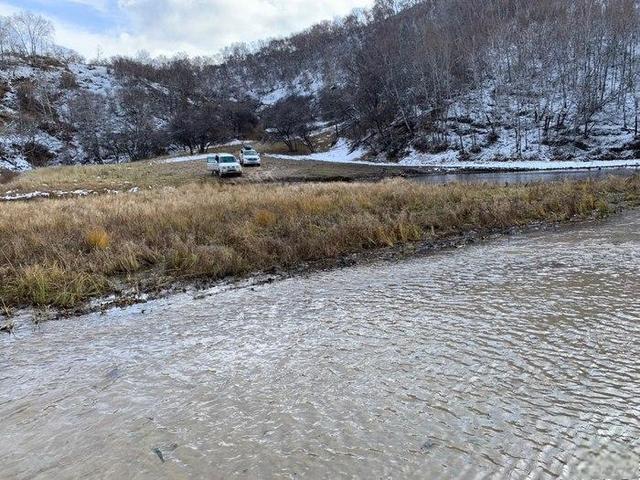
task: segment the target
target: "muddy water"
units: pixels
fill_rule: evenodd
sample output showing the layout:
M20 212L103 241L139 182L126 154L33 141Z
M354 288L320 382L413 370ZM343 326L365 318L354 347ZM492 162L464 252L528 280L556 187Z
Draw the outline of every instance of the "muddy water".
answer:
M639 211L601 224L565 231L500 240L426 258L345 269L260 286L222 291L197 301L189 294L110 313L19 328L15 337L0 336L0 477L9 479L46 478L426 478L638 478L640 471L640 215Z
M557 170L553 171L514 171L477 173L471 172L422 175L410 178L420 183L433 184L463 183L478 184L486 183L492 185L505 185L537 183L571 180L603 179L610 176L627 177L638 174L639 170L635 168L612 168L608 169Z

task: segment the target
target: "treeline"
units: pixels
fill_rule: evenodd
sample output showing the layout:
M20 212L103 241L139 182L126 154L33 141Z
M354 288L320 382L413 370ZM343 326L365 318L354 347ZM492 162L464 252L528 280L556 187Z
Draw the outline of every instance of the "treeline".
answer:
M520 155L530 137L539 137L540 143L559 141L567 136L589 136L600 112L612 107L621 117L625 128L632 127L637 135L638 101L638 2L634 0L486 0L479 2L464 0L427 0L400 13L372 23L358 34L351 55L344 60L345 81L327 93L333 117L345 124L353 139L366 144L373 150L399 156L411 141L425 151L437 151L459 137L462 151L469 142L474 148L476 130L486 132L485 144L496 140L497 124L514 132L514 153Z
M479 149L496 141L500 127L512 137L513 155L520 156L530 141L538 140L538 145L558 143L577 136L589 137L596 122L596 116L609 108L622 118L624 128L632 127L637 135L638 101L638 4L637 0L485 0L478 2L463 0L425 0L419 4L361 29L350 55L342 61L346 75L342 83L323 92L331 116L344 124L354 140L365 144L373 151L399 157L409 145L428 152L436 152L455 144L465 154L465 148ZM393 1L385 2L388 12L393 12Z
M252 45L237 45L226 50L221 64L186 59L155 65L120 59L114 62L115 70L159 83L169 89L173 108L182 114L172 123L176 126L204 111L193 103L193 112L184 103L199 98L234 99L251 125L260 125L292 146L309 143L308 128L320 120L337 126L341 134L374 153L399 158L411 147L424 152L436 152L455 147L463 154L475 153L497 141L501 135L509 135L513 156L523 155L531 146L577 144L592 134L603 114L613 115L623 130L637 134L640 97L638 78L639 1L635 0L485 0L479 3L466 0L434 0L412 1L378 0L372 9L356 11L343 19L322 23L293 36ZM274 104L262 110L254 99L278 87L287 93ZM251 118L250 112L258 112L260 118Z
M89 91L80 91L69 103L69 120L77 129L80 143L88 157L93 161L100 162L114 158L119 159L139 160L163 153L171 149L182 148L192 153L203 153L210 145L253 134L259 126L256 101L246 97L239 99L224 96L212 86L206 73L209 66L186 58L176 58L161 64L146 64L128 58L115 58L110 61L108 68L118 85L111 96Z
M100 162L115 159L139 160L180 148L192 153L204 153L208 147L234 139L258 138L282 141L293 153L303 146L312 152L315 148L312 132L320 119L312 97L301 95L286 96L272 105L262 105L258 97L236 83L226 82L225 75L226 65L214 64L208 60L183 57L146 62L129 58L119 57L111 60L107 66L119 86L110 96L83 90L74 95L68 106L68 121L76 128L80 145L89 161Z
M80 92L70 104L70 121L78 129L80 143L92 162L114 158L142 159L176 146L192 153L205 151L208 146L235 138L258 137L283 142L292 153L304 146L309 152L316 149L313 133L320 122L335 123L341 119L331 113L331 99L319 97L321 86L332 86L345 80L344 65L336 60L351 55L360 30L417 2L413 1L391 6L380 3L370 11L360 10L345 18L316 25L305 31L287 38L229 47L215 61L211 58L190 58L185 56L152 59L143 55L137 58L115 57L108 62L109 69L122 86L112 98L89 92ZM265 95L283 90L272 102L263 103Z
M112 95L76 89L60 121L74 131L87 160L142 159L177 147L196 152L229 139L261 136L281 140L294 152L302 146L314 151L313 132L319 125L332 126L341 135L374 154L398 159L412 149L432 154L456 148L462 157L478 153L508 139L510 156L526 156L543 146L560 151L567 146L582 148L592 138L613 127L630 138L637 137L640 100L639 69L640 0L425 0L419 1L377 0L372 10L358 10L341 19L322 23L287 38L230 47L215 61L203 58L114 58L102 65L116 81ZM19 34L19 18L12 16L10 34L0 34L0 55L8 42L25 55L38 56L50 42L50 29L45 25L34 39ZM74 79L67 75L61 82L73 89ZM37 110L47 111L41 94ZM29 105L29 92L24 92L23 105Z

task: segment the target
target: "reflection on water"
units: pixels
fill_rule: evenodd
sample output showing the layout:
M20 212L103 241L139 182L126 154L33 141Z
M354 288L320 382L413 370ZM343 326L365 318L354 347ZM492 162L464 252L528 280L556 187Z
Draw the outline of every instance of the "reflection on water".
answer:
M494 185L517 184L523 184L570 180L602 179L611 176L620 176L627 177L638 173L639 169L625 168L615 168L611 169L607 169L544 171L505 172L469 173L449 173L411 177L419 183L436 184L461 183L467 183L480 184L485 183Z
M346 477L373 478L637 478L640 458L640 214L636 212L603 224L562 232L507 239L404 262L343 269L256 287L224 291L198 301L186 295L131 308L33 327L22 326L15 337L0 337L0 477L5 478L339 478Z

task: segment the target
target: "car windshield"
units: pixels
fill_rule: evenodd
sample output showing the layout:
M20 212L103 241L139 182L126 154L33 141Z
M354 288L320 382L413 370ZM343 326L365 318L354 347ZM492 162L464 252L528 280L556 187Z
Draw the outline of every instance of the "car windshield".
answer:
M257 152L254 150L246 150L245 153L246 156L257 156Z
M225 157L220 157L220 163L236 163L236 161L234 157L230 156L223 156Z

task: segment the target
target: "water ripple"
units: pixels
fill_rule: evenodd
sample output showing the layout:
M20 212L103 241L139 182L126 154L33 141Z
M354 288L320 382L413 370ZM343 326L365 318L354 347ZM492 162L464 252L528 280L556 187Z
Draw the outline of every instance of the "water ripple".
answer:
M20 329L15 337L0 337L0 458L2 479L103 477L108 478L355 478L636 478L640 473L640 300L640 214L632 213L608 222L568 231L512 238L413 260L332 271L246 289L229 290L197 301L185 294L138 307Z

